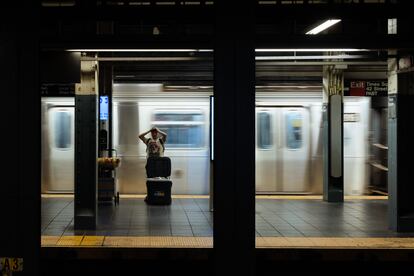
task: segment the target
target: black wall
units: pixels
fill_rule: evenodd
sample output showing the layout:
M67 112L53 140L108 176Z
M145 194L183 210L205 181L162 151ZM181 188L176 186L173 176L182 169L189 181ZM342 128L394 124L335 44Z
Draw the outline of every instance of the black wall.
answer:
M42 51L40 54L40 79L41 83L80 83L80 52L53 51Z
M37 275L40 249L40 160L40 112L38 51L39 47L39 40L35 7L30 7L26 9L3 9L0 18L0 66L2 105L0 109L3 120L2 131L2 178L0 192L1 197L0 208L2 215L0 225L0 257L15 257L24 258L24 275Z

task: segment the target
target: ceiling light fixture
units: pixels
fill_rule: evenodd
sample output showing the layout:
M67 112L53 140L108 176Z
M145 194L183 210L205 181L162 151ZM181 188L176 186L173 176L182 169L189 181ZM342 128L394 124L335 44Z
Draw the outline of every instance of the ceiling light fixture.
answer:
M65 51L72 52L211 52L214 50L210 49L68 49Z
M286 49L282 48L278 49L277 48L275 49L257 49L254 51L259 52L353 52L366 51L370 51L367 49L345 48L316 48L304 49L306 48L300 49Z
M65 51L72 52L213 52L213 49L68 49ZM254 51L259 53L262 52L352 52L367 51L371 51L368 49L344 48L296 48L298 49L290 48L259 48Z
M308 35L315 35L325 30L341 21L340 19L331 19L329 20L328 20L319 25L306 33Z
M294 55L296 56L259 56L254 59L259 60L316 60L337 59L354 59L369 58L369 56L359 55L314 55L302 56L298 56Z

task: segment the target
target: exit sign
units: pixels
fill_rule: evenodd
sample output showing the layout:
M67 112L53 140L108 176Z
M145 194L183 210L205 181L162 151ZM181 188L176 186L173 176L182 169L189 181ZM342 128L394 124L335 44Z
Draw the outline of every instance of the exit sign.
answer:
M344 96L380 96L387 96L388 94L388 84L387 80L349 80L345 82L345 91Z

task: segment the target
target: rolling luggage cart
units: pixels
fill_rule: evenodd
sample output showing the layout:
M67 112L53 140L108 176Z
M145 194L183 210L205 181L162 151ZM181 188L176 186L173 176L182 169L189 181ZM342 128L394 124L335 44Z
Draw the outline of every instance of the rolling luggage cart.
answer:
M115 151L115 157L102 157L98 158L98 203L109 203L114 202L117 206L119 203L119 193L117 188L116 169L120 165L120 160L117 156L117 153L115 149L106 149L105 151Z
M172 181L170 180L171 170L171 162L170 158L166 157L151 157L147 159L147 179L146 183L147 189L147 195L145 199L146 203L150 205L170 205L172 200L171 199L171 193Z

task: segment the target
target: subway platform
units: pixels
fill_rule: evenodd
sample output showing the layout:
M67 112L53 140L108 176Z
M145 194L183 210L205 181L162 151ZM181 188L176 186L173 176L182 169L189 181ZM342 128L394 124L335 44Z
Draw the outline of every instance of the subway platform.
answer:
M44 195L42 199L42 247L85 247L89 246L94 247L169 248L213 248L213 213L209 209L209 198L204 196L174 196L171 206L147 206L143 200L144 196L122 196L119 205L99 204L97 226L96 230L75 230L73 218L73 197ZM319 196L256 196L256 247L263 248L414 248L414 233L398 233L388 229L387 210L387 197L380 196L347 197L344 203L329 203L322 201Z
M173 270L182 275L193 275L195 270L200 275L212 275L215 257L213 234L213 212L209 212L209 198L200 196L185 197L173 196L172 206L147 206L144 201L144 196L121 197L119 205L99 205L97 229L93 231L73 230L73 198L43 196L42 201L42 229L40 258L42 266L43 275L75 275L80 270L93 271L102 275L133 275L131 271L147 272L156 275L172 274ZM308 269L310 264L319 266L329 271L328 267L341 267L341 271L353 273L355 268L350 262L370 273L390 268L412 267L414 256L414 233L397 233L388 229L387 208L387 197L346 197L344 203L327 203L317 196L256 196L256 245L255 256L257 275L268 275L269 271L296 271Z

